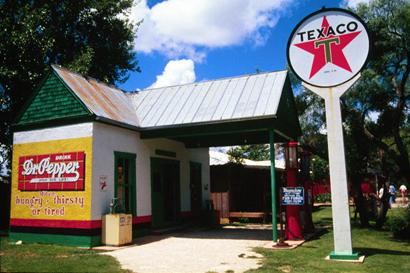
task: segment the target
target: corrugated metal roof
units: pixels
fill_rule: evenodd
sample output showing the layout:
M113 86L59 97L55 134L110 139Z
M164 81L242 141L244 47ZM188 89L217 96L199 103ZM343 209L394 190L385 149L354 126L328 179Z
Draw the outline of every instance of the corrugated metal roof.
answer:
M87 78L57 66L52 66L53 70L78 97L90 111L97 116L134 127L145 128L155 128L191 124L202 124L218 122L244 120L259 118L275 117L284 86L287 74L287 70L281 71L257 74L195 83L143 90L139 92L128 94L120 90L97 81L91 78Z
M137 127L140 126L134 106L128 96L122 91L99 82L93 79L84 77L60 67L53 65L52 68L58 75L79 98L92 113L99 117L102 117L114 121Z
M132 101L139 119L141 127L152 127L171 126L180 124L203 123L245 119L272 116L276 115L287 73L287 71L279 71L217 80L174 86L152 89L148 89L128 95Z

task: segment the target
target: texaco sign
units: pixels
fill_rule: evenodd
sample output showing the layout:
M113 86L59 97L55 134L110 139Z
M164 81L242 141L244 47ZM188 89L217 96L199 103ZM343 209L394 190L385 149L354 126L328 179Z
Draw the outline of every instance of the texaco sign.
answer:
M292 32L288 44L288 61L292 69L301 80L312 85L320 87L330 87L339 85L353 78L362 69L366 62L369 51L369 36L365 26L361 19L351 12L341 9L323 9L308 16L301 21Z

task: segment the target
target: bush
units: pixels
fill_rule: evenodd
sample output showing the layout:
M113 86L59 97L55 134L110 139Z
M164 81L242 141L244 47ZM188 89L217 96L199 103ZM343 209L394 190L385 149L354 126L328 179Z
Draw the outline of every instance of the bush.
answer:
M324 194L320 194L315 196L315 202L320 203L332 202L331 201L331 195L330 193L326 193Z
M394 238L399 239L410 240L410 207L403 209L398 209L399 211L393 215L388 219L387 224L392 232Z

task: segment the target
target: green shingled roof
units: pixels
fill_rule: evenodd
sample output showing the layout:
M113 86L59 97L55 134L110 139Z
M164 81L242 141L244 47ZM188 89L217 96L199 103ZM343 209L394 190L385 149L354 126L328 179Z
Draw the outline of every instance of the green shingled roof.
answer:
M62 82L52 71L41 87L35 93L33 99L29 103L26 109L18 121L16 125L24 125L31 124L65 118L71 118L89 116L91 113Z

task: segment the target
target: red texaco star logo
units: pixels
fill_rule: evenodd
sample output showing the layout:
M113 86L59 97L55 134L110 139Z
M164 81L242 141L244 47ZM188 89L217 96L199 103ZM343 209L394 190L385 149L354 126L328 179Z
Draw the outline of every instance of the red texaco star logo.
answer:
M352 71L348 62L342 50L353 40L359 35L361 31L358 31L345 34L337 35L334 32L330 33L329 24L325 15L321 26L325 37L306 42L298 43L300 44L293 44L315 56L314 57L309 78L311 78L321 69L328 63L332 63L337 66L350 72Z

